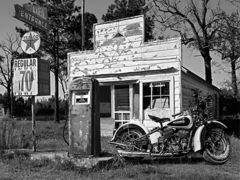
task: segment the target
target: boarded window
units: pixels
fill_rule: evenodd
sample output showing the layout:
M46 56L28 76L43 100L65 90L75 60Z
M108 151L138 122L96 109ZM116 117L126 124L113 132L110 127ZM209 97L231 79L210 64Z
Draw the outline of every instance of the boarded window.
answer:
M130 110L129 95L129 85L116 85L115 88L115 111L128 111Z

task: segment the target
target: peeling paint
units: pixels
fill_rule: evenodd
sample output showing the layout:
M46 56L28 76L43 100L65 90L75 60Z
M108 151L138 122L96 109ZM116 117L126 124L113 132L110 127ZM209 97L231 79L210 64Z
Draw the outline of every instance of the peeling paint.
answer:
M144 19L143 16L140 18L127 19L122 21L105 23L94 26L95 34L94 41L95 39L95 49L92 51L79 52L78 54L70 55L70 77L104 74L115 73L124 73L129 72L162 69L169 67L174 67L178 68L181 60L181 38L175 38L163 41L143 42ZM118 34L124 35L119 37L114 37Z

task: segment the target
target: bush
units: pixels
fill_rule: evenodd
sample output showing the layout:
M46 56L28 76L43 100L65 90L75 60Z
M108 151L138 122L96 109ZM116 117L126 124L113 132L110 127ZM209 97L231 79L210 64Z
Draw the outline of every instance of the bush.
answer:
M221 89L220 96L220 101L219 105L220 111L220 115L235 115L240 113L240 108L239 110L240 104L240 98L235 96L234 95L232 91L233 90L227 89Z

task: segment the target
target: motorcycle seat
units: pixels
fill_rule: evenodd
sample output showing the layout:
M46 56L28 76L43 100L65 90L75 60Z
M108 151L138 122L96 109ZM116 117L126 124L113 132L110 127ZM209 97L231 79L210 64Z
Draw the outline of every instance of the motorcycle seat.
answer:
M159 123L163 123L171 120L169 119L171 118L160 118L152 115L148 115L150 119L154 121Z

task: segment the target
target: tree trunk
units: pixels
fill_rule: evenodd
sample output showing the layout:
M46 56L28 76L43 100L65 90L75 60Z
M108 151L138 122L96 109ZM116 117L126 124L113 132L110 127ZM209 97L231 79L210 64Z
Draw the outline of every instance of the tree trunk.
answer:
M234 96L237 96L238 92L237 82L236 71L236 65L234 60L232 60L231 63L231 73L232 87L234 94Z
M8 107L7 105L8 109L7 111L9 114L8 115L12 114L11 113L11 86L12 85L8 84L7 89L7 95L8 103L7 101Z
M203 58L204 58L205 74L205 79L208 83L212 84L212 77L211 66L211 62L212 58L211 58L209 50L204 50L200 51Z
M58 50L59 42L59 37L58 30L55 30L54 33L54 40L55 40L57 36L57 44L55 41L54 51L55 49L54 61L55 65L54 63L55 71L54 70L55 79L55 105L54 118L54 122L56 123L60 123L59 114L59 86L58 75L59 61L58 63L59 59L58 51L59 49Z

